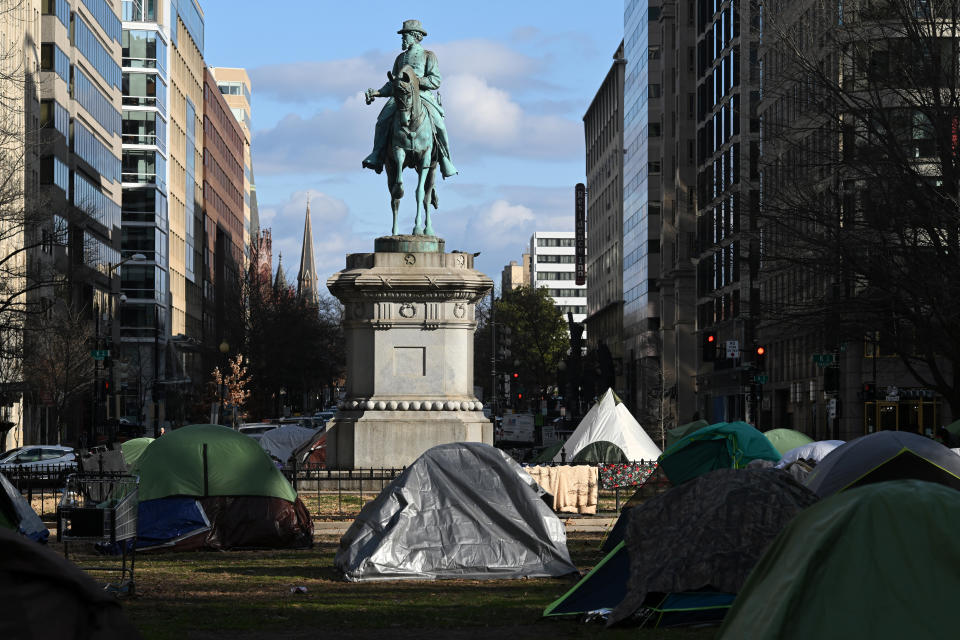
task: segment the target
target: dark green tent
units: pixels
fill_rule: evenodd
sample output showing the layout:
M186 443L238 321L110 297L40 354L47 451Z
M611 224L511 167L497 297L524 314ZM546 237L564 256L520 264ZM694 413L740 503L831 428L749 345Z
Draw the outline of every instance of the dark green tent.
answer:
M535 456L531 462L536 463L550 463L561 449L564 445L564 442L558 442L544 448L537 456Z
M594 441L581 449L571 461L577 464L583 464L592 465L602 463L629 463L628 458L620 447L608 441Z
M686 436L705 427L709 426L707 420L699 419L666 431L666 447L668 448Z
M667 476L675 486L713 470L727 468L745 468L752 460L761 459L775 462L780 460L781 455L760 431L745 422L731 422L714 424L689 434L667 449L659 458L659 462Z
M797 515L771 544L745 583L720 630L719 637L732 639L749 638L955 638L958 634L954 614L960 586L960 548L956 534L960 529L960 491L920 480L895 480L851 489L823 500Z

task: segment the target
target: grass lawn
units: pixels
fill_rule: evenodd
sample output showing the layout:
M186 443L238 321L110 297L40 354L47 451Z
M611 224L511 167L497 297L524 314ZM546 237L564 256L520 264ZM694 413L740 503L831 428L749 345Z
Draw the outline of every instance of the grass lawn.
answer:
M403 638L582 638L589 637L691 640L712 638L717 628L666 631L627 629L606 630L602 625L541 619L543 609L570 588L574 582L558 579L349 583L342 580L332 566L339 538L325 535L310 551L259 551L139 554L136 565L136 596L123 600L126 613L148 639L230 638L236 640L259 638L366 638L384 640ZM572 534L567 542L575 563L585 572L600 560L600 534ZM307 593L294 594L289 590L297 585L307 587Z

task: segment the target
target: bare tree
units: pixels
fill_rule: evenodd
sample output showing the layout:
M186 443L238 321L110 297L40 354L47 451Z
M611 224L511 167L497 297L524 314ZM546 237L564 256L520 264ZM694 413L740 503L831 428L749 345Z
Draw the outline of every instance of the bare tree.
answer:
M95 343L95 328L84 312L76 310L66 302L61 302L53 307L47 317L34 321L26 337L24 374L36 403L50 406L54 409L57 443L67 438L68 419L73 415L79 415L80 411L71 411L73 404L91 390L95 374L95 362L90 352Z
M960 283L955 275L960 267L960 148L960 1L876 0L792 2L777 0L764 5L762 128L762 159L749 173L762 172L762 204L753 239L762 245L763 305L766 336L791 337L805 333L828 350L872 335L884 349L896 354L917 382L942 394L960 416L960 333Z

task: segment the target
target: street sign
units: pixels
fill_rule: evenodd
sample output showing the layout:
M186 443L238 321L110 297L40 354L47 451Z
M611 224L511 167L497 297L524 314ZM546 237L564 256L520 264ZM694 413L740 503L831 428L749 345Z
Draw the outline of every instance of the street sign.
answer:
M834 364L834 354L829 353L820 354L816 353L812 355L812 359L814 363L821 367L825 367Z
M770 377L766 374L753 375L753 380L754 382L762 385L767 383Z
M96 360L103 360L107 358L110 354L109 350L91 350L91 356Z
M739 342L736 340L729 340L725 342L726 358L729 359L734 359L739 358L740 354L739 349Z

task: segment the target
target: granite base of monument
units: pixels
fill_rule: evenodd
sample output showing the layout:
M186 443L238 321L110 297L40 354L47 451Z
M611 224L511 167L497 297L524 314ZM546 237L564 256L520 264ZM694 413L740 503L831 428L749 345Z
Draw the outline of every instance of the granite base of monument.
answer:
M327 467L340 469L401 467L409 464L430 447L463 440L493 444L493 426L483 414L481 401L473 395L473 338L476 327L475 304L493 287L490 278L473 269L473 254L457 252L445 253L443 239L421 236L391 236L375 239L375 253L348 254L346 268L328 279L328 288L343 304L347 359L346 394L327 430Z

